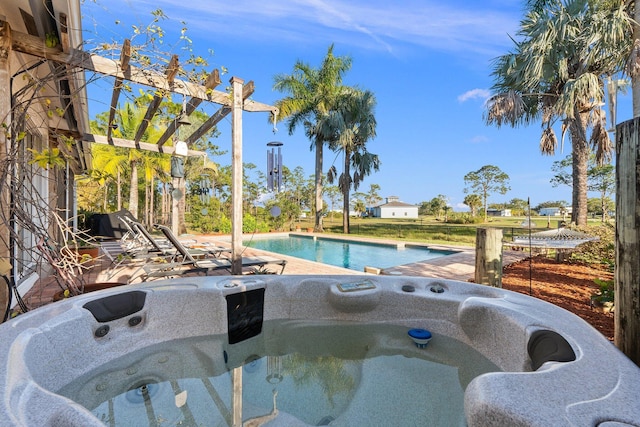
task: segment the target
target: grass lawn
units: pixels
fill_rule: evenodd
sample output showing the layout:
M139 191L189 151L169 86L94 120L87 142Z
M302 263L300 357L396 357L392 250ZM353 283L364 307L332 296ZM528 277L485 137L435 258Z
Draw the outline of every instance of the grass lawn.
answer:
M447 224L442 221L431 216L426 216L415 219L350 218L350 234L356 236L371 237L454 245L475 246L476 231L477 227L490 227L503 229L504 240L509 240L516 236L528 233L529 229L522 226L526 221L524 217L490 217L487 223L461 225L457 224ZM343 234L342 227L342 216L325 217L323 223L325 233L332 234ZM547 230L548 221L547 217L532 217L532 222L535 226L531 232ZM308 218L300 222L301 228L313 227L313 219ZM550 228L557 228L561 217L555 217L550 220ZM594 224L600 221L594 220Z

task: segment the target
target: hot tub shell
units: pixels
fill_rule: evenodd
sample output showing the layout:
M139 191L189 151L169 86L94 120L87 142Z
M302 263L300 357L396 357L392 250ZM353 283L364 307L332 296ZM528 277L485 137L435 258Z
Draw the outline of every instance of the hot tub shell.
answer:
M502 425L507 426L640 426L640 369L586 322L569 312L534 298L500 289L441 279L377 276L267 276L202 277L152 282L91 293L51 304L18 317L0 326L0 385L3 396L0 407L4 426L100 426L104 425L82 406L55 393L75 379L132 351L166 341L228 332L226 296L264 288L263 320L289 319L344 320L367 323L388 323L423 329L454 338L475 348L503 371L480 375L472 380L465 391L464 406L468 426ZM575 360L564 362L549 359L534 371L528 349L530 338L537 331L551 331L561 336L575 355ZM142 307L115 319L98 321L85 305L132 291L143 292L144 302ZM341 291L340 284L364 281L374 285L350 292ZM289 425L290 418L281 413L270 425ZM364 414L362 419L336 420L337 424L364 421Z

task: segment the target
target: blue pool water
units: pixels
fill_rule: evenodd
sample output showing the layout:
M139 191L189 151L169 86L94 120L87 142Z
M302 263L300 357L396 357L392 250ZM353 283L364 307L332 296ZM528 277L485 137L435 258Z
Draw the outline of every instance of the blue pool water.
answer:
M385 268L422 261L456 253L455 251L437 250L415 247L407 247L401 248L391 245L387 245L317 238L296 236L278 238L258 239L243 242L246 246L340 267L346 268L362 272L365 266Z

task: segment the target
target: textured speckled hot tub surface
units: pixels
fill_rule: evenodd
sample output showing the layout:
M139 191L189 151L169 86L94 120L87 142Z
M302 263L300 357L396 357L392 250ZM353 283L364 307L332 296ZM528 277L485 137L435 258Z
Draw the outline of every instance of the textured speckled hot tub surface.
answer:
M640 370L599 333L573 314L541 301L512 292L460 282L424 278L368 276L256 276L250 277L200 277L149 283L93 293L58 302L26 314L0 326L0 385L4 398L0 402L0 415L4 425L29 426L97 426L104 425L89 410L60 394L75 386L74 381L107 367L105 376L118 377L108 369L130 375L129 384L141 375L140 358L126 363L128 355L165 345L155 353L162 361L179 360L178 365L167 369L180 371L188 364L190 377L201 365L208 376L212 371L227 373L233 384L242 384L242 366L251 362L246 353L258 352L267 355L287 354L283 347L294 345L296 329L287 330L287 340L278 339L280 322L310 321L323 322L349 322L375 331L375 325L427 329L437 336L447 337L474 349L496 367L496 372L481 373L464 382L463 413L468 425L549 426L625 425L640 426ZM372 425L366 408L371 395L357 389L349 398L341 415L323 421L334 425ZM429 346L418 350L408 338L377 338L362 344L374 353L408 345L398 353L420 358L416 352L430 352ZM244 414L237 393L216 406L230 410L223 420L248 420L252 412L246 406ZM271 412L268 425L309 425L282 409ZM224 336L207 344L202 351L167 343L209 336ZM175 406L182 407L191 397L176 391ZM98 382L92 388L110 387ZM421 372L421 364L409 368ZM343 286L362 282L366 286ZM402 400L393 406L402 410Z

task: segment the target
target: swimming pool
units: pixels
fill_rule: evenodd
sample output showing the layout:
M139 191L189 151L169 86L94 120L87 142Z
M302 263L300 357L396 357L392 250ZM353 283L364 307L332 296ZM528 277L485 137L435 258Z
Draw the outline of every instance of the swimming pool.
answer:
M437 250L419 246L403 246L351 241L337 239L299 236L291 236L285 237L252 239L244 242L245 246L309 260L362 272L366 266L381 268L387 268L431 259L456 253L455 251Z

